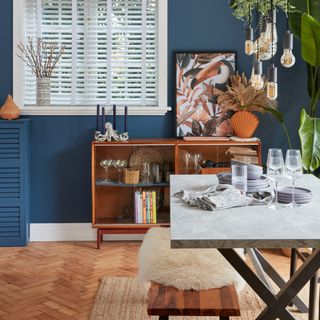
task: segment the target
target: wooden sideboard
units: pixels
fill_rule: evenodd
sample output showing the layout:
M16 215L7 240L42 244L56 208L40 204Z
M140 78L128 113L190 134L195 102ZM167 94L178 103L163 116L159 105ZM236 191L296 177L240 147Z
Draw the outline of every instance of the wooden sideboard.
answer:
M116 168L110 167L107 172L101 167L100 163L102 159L125 160L129 163L133 154L137 155L138 149L141 156L141 148L155 148L159 154L159 158L155 162L165 162L171 169L171 174L192 174L192 167L189 166L187 173L183 154L187 152L191 154L201 154L204 160L209 160L215 163L217 167L215 172L221 172L221 166L228 167L231 160L231 155L226 151L231 147L240 147L249 148L257 153L256 160L261 165L261 142L210 141L187 141L176 139L133 139L126 142L92 142L92 227L97 229L97 247L100 248L100 244L102 240L103 234L138 234L145 233L150 227L166 226L170 226L169 189L169 182L164 173L162 182L154 183L141 183L133 185L125 184L119 181L119 172ZM162 197L157 212L157 223L135 223L134 195L136 190L152 190ZM148 162L148 158L144 159L140 160Z

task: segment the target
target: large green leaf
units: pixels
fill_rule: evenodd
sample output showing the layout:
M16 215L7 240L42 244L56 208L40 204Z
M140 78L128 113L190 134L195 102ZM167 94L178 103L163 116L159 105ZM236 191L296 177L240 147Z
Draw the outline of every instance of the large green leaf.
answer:
M299 133L301 144L303 165L306 171L314 171L320 167L320 119L310 117L303 108L301 112Z
M317 20L320 21L320 9L319 0L290 0L290 4L294 9L289 15L290 28L294 35L299 38L301 37L301 17L304 12L309 13L309 14ZM309 8L309 12L308 12L308 8Z
M301 21L301 44L302 56L304 60L312 66L316 67L320 65L320 22L315 19L307 13L303 13Z

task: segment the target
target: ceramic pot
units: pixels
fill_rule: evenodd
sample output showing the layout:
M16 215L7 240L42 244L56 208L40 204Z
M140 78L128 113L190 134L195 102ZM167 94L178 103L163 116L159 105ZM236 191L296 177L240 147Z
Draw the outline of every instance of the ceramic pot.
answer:
M232 135L233 133L233 129L229 120L224 120L224 121L220 123L220 124L216 129L216 135L219 136L225 136Z
M259 120L256 115L250 112L246 111L238 111L231 117L230 122L233 128L236 135L241 138L248 138L252 137L257 128L259 124Z
M37 91L37 105L40 106L46 106L50 105L51 94L50 89L51 83L51 79L47 77L42 77L44 78L38 78L36 79Z
M1 108L0 111L0 118L7 120L11 120L19 118L20 114L20 110L13 100L12 96L10 95L9 94L5 102Z

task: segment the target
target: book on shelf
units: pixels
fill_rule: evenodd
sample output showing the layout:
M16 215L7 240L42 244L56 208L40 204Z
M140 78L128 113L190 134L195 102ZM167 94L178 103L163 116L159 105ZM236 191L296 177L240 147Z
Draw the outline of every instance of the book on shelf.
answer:
M156 195L156 191L152 190L154 191L135 191L134 197L135 219L135 223L139 223L148 224L157 223L157 216Z

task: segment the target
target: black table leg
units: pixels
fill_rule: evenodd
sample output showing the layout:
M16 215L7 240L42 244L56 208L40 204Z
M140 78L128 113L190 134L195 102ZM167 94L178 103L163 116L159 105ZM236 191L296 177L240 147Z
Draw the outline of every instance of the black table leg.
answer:
M242 277L247 283L257 294L265 303L267 306L271 306L273 304L277 301L277 296L272 293L269 289L260 279L250 268L237 253L234 249L218 249L220 252ZM294 320L294 317L284 308L279 311L282 320ZM268 320L272 320L276 318L268 318Z
M310 281L309 300L309 316L308 320L316 320L317 296L318 278L318 273L317 271ZM320 316L320 311L319 314Z
M295 273L277 295L277 299L273 304L268 306L259 316L257 320L272 320L278 317L282 320L282 316L280 314L284 308L288 305L314 275L320 267L320 249L316 249L297 271Z
M280 289L287 283L269 263L257 249L253 249L262 266L266 273L275 283ZM293 303L301 313L308 313L309 309L301 299L297 296L292 300ZM289 276L291 277L294 273L294 272ZM296 270L296 266L295 269L293 270Z
M290 277L292 277L292 276L296 270L297 268L297 258L296 249L294 248L291 249L290 266ZM293 306L293 305L292 301L289 305L289 306Z
M221 253L237 271L267 305L263 312L258 316L257 320L273 320L280 318L281 320L294 319L294 318L286 309L289 303L294 299L304 286L314 275L320 267L320 249L316 249L312 254L282 288L277 295L272 294L265 285L233 249L218 249Z

